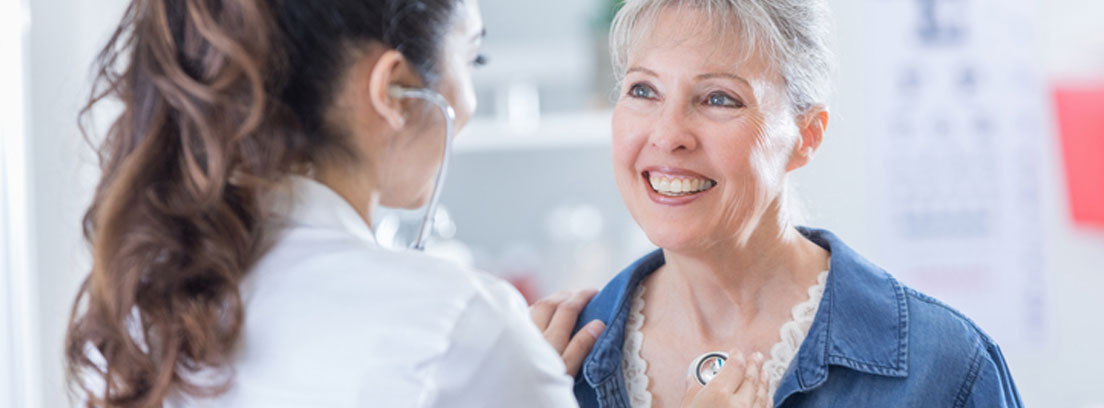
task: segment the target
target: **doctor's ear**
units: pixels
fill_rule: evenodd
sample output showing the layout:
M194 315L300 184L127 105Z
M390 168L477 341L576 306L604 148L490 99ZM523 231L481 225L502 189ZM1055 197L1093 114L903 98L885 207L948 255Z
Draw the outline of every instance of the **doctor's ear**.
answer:
M402 102L404 98L395 89L402 89L401 83L414 83L418 81L417 77L410 68L408 63L400 52L393 50L387 50L381 54L370 71L368 85L368 94L371 107L379 116L385 120L392 129L398 130L404 127L406 122L406 113Z

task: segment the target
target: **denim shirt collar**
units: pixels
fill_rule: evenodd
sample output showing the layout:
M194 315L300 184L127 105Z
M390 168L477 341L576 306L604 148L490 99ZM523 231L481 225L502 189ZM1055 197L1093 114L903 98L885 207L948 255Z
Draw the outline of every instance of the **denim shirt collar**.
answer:
M860 256L831 232L806 228L798 228L806 237L831 252L830 272L819 308L809 332L788 372L783 377L775 397L778 402L791 394L815 388L827 380L829 365L839 366L873 375L904 378L908 376L908 349L909 325L907 301L904 287L886 272Z
M829 231L799 227L802 234L831 253L830 272L816 316L807 336L781 382L775 395L775 401L780 402L790 395L816 388L827 380L829 366L839 366L869 374L890 377L908 377L908 312L904 287L884 271L860 256ZM635 262L618 275L592 302L612 302L614 306L606 316L584 316L585 319L598 318L606 322L607 328L599 338L593 350L584 363L582 376L592 387L609 389L606 383L621 369L621 350L625 335L625 325L633 291L644 278L664 264L663 251L657 250Z
M586 309L583 318L578 319L580 323L597 318L603 320L607 327L598 338L591 352L584 362L581 377L593 386L607 382L620 367L622 359L622 346L624 342L626 321L632 301L631 292L650 274L666 263L662 250L657 249L629 266L616 276L591 302L591 307L599 297L616 301L609 316L586 317ZM581 324L576 327L575 332L581 329Z

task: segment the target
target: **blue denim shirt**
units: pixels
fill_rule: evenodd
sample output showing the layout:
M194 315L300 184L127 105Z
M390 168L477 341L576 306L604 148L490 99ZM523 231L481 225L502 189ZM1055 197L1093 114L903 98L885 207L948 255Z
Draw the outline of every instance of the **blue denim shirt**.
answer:
M822 300L809 332L793 361L781 380L774 398L774 407L1021 407L1022 403L999 347L980 329L962 314L932 298L902 285L886 272L864 259L828 231L800 228L801 233L831 253L830 271ZM597 318L608 324L576 378L575 393L581 407L630 407L621 367L625 326L634 290L644 278L664 264L663 253L657 250L634 263L613 279L586 307L579 319L580 325Z

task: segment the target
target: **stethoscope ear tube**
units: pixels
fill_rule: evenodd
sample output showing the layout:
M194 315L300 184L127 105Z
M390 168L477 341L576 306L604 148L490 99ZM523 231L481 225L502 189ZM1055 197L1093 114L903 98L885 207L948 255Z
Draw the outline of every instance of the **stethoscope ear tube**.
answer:
M415 89L393 86L390 90L392 96L396 98L407 98L420 99L430 102L440 109L446 121L446 130L444 150L441 164L437 172L434 185L429 202L427 203L425 213L417 235L410 247L415 250L424 251L426 241L430 235L433 227L433 222L444 182L446 178L452 153L452 148L454 133L455 110L441 94L428 89Z

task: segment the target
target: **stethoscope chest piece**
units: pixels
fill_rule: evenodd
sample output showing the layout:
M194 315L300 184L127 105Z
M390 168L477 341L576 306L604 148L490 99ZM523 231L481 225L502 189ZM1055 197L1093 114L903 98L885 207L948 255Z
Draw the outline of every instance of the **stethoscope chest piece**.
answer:
M690 365L688 375L694 377L699 384L703 386L707 385L719 372L728 358L728 354L724 352L709 352L697 357Z

